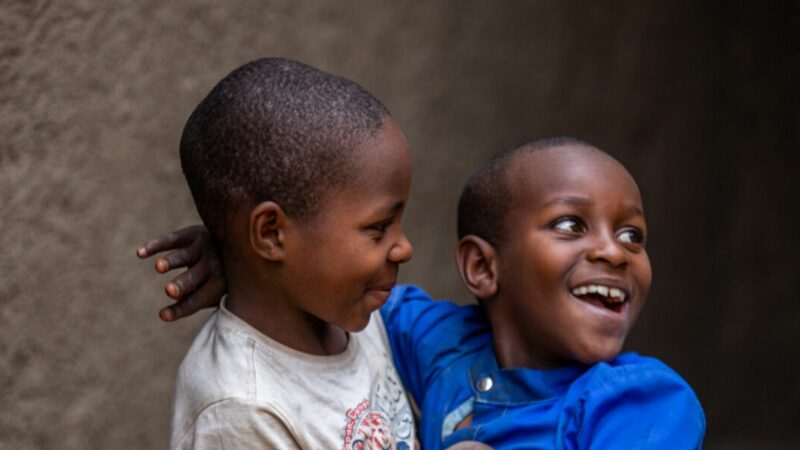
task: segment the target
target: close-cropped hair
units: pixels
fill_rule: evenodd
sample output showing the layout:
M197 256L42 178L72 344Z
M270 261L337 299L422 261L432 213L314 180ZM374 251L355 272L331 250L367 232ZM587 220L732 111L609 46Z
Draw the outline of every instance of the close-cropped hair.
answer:
M381 102L356 83L289 59L267 58L250 62L233 71L218 83L196 108L185 125L180 144L181 165L199 214L215 239L224 244L228 222L237 210L266 201L276 202L288 216L301 220L312 220L320 210L323 193L348 182L356 175L354 155L363 142L377 133L389 113Z
M566 146L580 146L594 148L594 146L574 137L561 136L540 139L497 153L470 177L461 193L458 205L457 221L458 239L471 235L478 236L498 248L505 242L506 236L505 218L509 208L512 190L509 184L509 170L516 158L525 154L541 150Z

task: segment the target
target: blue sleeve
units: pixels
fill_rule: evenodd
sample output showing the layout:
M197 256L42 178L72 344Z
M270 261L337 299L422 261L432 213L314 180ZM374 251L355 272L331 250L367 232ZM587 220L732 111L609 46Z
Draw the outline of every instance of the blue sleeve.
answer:
M388 335L396 367L406 388L420 406L424 401L424 395L433 380L442 369L448 365L448 361L459 356L458 348L459 338L464 332L464 320L460 317L468 309L446 301L435 301L425 291L413 286L397 286L381 312Z
M578 417L572 422L576 448L585 449L660 449L676 450L701 448L705 430L705 419L702 408L692 389L678 374L656 360L650 360L654 362L643 366L610 368L605 374L586 386L582 417Z

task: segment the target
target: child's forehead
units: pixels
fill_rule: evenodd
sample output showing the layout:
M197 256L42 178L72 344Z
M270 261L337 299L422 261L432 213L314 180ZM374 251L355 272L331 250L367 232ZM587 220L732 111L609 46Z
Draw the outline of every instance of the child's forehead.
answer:
M620 190L628 192L635 200L640 201L638 186L623 165L606 153L591 147L576 145L567 145L558 147L522 152L514 157L516 161L512 161L505 181L509 186L511 191L544 198L561 191L583 191L587 195L592 195L599 184L610 185Z
M567 144L548 148L517 152L514 157L513 165L528 171L552 173L558 176L571 171L575 166L590 165L600 168L609 169L613 167L623 167L616 160L606 153L590 146L575 144Z
M357 201L382 196L383 192L376 187L385 185L400 187L410 184L412 173L412 167L409 150L403 133L392 119L387 119L379 131L374 135L364 140L353 150L349 169L352 173L349 181L338 190L335 195L346 196L352 201Z
M410 153L405 135L392 118L386 118L381 128L373 135L359 143L353 151L354 170L367 175L373 171L376 166L387 166L388 171L398 176L411 176Z

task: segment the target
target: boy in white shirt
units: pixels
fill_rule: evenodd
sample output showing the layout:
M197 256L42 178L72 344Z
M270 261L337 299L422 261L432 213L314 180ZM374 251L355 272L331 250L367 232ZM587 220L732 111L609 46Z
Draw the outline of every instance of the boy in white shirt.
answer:
M353 82L287 59L270 58L249 62L224 78L195 109L185 126L180 145L182 167L200 215L218 245L226 271L228 295L200 331L179 369L170 448L283 448L410 449L414 444L414 425L409 404L394 367L379 309L386 301L397 279L399 265L409 260L413 251L401 228L401 218L408 196L412 168L405 139L385 108L375 97Z

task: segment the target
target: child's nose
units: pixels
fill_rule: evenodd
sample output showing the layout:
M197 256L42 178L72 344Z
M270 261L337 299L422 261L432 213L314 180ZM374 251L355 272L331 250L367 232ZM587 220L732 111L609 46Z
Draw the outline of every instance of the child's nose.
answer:
M408 262L412 258L413 254L413 248L410 242L407 238L404 233L401 233L399 241L391 248L388 256L391 261L401 264Z
M600 233L592 242L592 246L587 253L587 258L591 261L602 261L606 262L613 267L621 267L627 265L628 261L628 255L622 243L617 238L613 231L605 231Z

